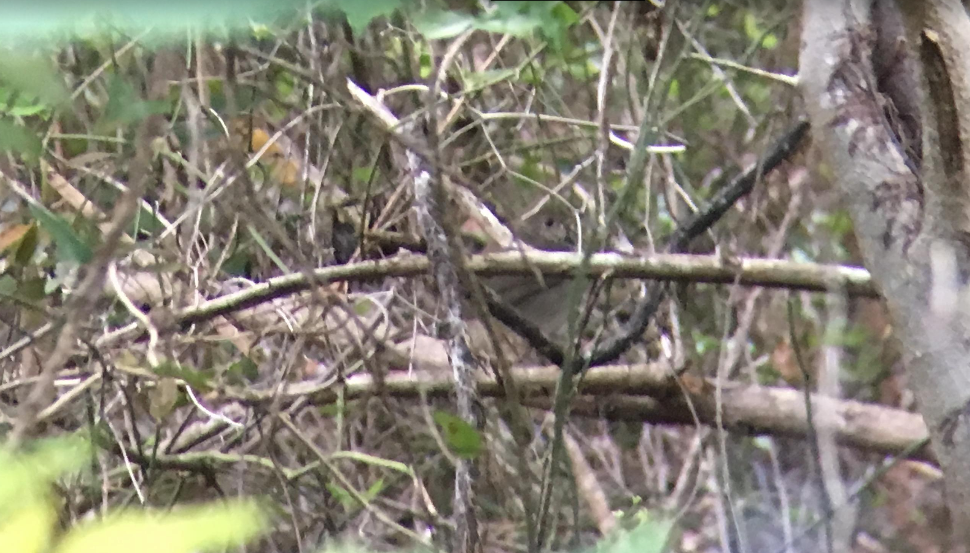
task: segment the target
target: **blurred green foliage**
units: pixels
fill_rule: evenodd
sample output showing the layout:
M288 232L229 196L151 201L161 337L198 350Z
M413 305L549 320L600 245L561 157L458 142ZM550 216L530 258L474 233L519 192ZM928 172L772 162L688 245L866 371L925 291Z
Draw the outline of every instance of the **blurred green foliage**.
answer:
M167 512L139 509L116 510L101 518L76 525L62 532L59 526L58 503L53 486L59 480L81 472L90 464L93 454L90 443L78 438L42 440L21 453L5 449L0 451L0 551L15 553L101 553L139 551L146 553L189 553L199 551L215 551L241 545L260 534L265 527L265 520L256 504L249 501L231 501L173 509Z

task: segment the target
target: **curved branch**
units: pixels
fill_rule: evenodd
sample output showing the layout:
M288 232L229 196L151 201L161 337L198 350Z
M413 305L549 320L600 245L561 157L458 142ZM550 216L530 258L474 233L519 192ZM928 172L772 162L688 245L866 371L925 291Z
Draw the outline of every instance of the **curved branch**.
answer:
M740 174L716 194L707 208L674 232L668 240L666 252L682 252L692 239L703 233L721 218L736 201L750 192L755 184L765 175L790 156L807 134L808 126L807 121L799 121L776 142L759 162ZM624 331L590 354L586 360L584 366L594 366L614 361L634 343L644 332L666 293L665 287L659 286L647 291L647 295L639 303Z

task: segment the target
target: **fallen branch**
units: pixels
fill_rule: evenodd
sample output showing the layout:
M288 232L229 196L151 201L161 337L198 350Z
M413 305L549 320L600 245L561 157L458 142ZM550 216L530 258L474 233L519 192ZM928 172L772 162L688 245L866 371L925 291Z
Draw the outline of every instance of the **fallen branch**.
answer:
M690 376L674 379L666 363L593 367L585 373L571 407L572 414L660 424L696 424L689 408L693 406L700 423L713 426L715 421L714 381ZM833 438L842 445L888 454L898 454L927 439L927 430L919 414L874 404L812 395L813 409L830 413ZM451 372L445 370L390 371L378 384L370 374L355 374L346 379L342 387L332 384L293 384L278 390L257 391L240 389L226 392L226 398L252 404L294 400L303 397L316 404L329 404L342 397L344 401L379 393L399 397L418 397L422 392L434 396L445 396L453 391ZM796 389L731 383L725 386L722 399L724 408L722 417L726 430L738 433L806 437L809 429L803 393ZM549 409L561 371L557 365L514 369L513 373L525 404L542 409ZM494 378L479 373L476 387L482 396L501 397L505 392ZM915 450L910 458L934 461L933 453L925 446Z

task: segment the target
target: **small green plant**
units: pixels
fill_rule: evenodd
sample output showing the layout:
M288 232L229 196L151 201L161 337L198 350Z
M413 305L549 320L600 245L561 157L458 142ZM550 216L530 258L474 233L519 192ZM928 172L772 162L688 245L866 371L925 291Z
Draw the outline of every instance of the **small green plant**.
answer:
M255 503L250 501L231 501L174 509L163 512L146 509L128 509L114 511L103 517L76 525L63 532L58 528L58 515L52 483L61 478L79 472L88 464L91 457L91 446L87 441L76 439L41 440L26 452L0 451L0 551L12 553L102 553L138 551L142 553L189 553L197 551L214 551L241 545L258 535L265 527L264 518Z
M629 526L629 529L621 529L603 539L593 547L585 550L581 553L661 553L667 550L667 544L674 530L674 524L669 520L652 518L648 511L637 508L634 512L625 514L623 518L624 526Z

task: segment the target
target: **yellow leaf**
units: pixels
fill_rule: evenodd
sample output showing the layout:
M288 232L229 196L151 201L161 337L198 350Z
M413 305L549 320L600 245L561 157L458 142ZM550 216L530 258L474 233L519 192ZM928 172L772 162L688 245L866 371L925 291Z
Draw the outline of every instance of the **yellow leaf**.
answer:
M265 523L259 509L252 502L229 502L217 505L181 508L165 513L145 511L132 511L108 516L104 520L74 529L54 548L54 553L100 553L136 551L140 553L193 553L198 551L217 550L239 546L256 536L264 529Z
M260 158L260 164L267 168L270 182L285 189L292 189L300 183L302 174L301 165L292 155L291 148L283 145L289 143L285 137L279 137L271 143L272 134L262 127L256 126L250 127L246 120L237 120L232 127L235 135L233 143L243 148L246 142L245 138L248 134L250 152L254 153L262 150L265 146L266 150Z
M17 509L9 513L0 524L0 551L23 553L38 553L42 551L46 551L50 541L54 520L54 511L48 501L42 500L28 501L25 505L19 505Z

